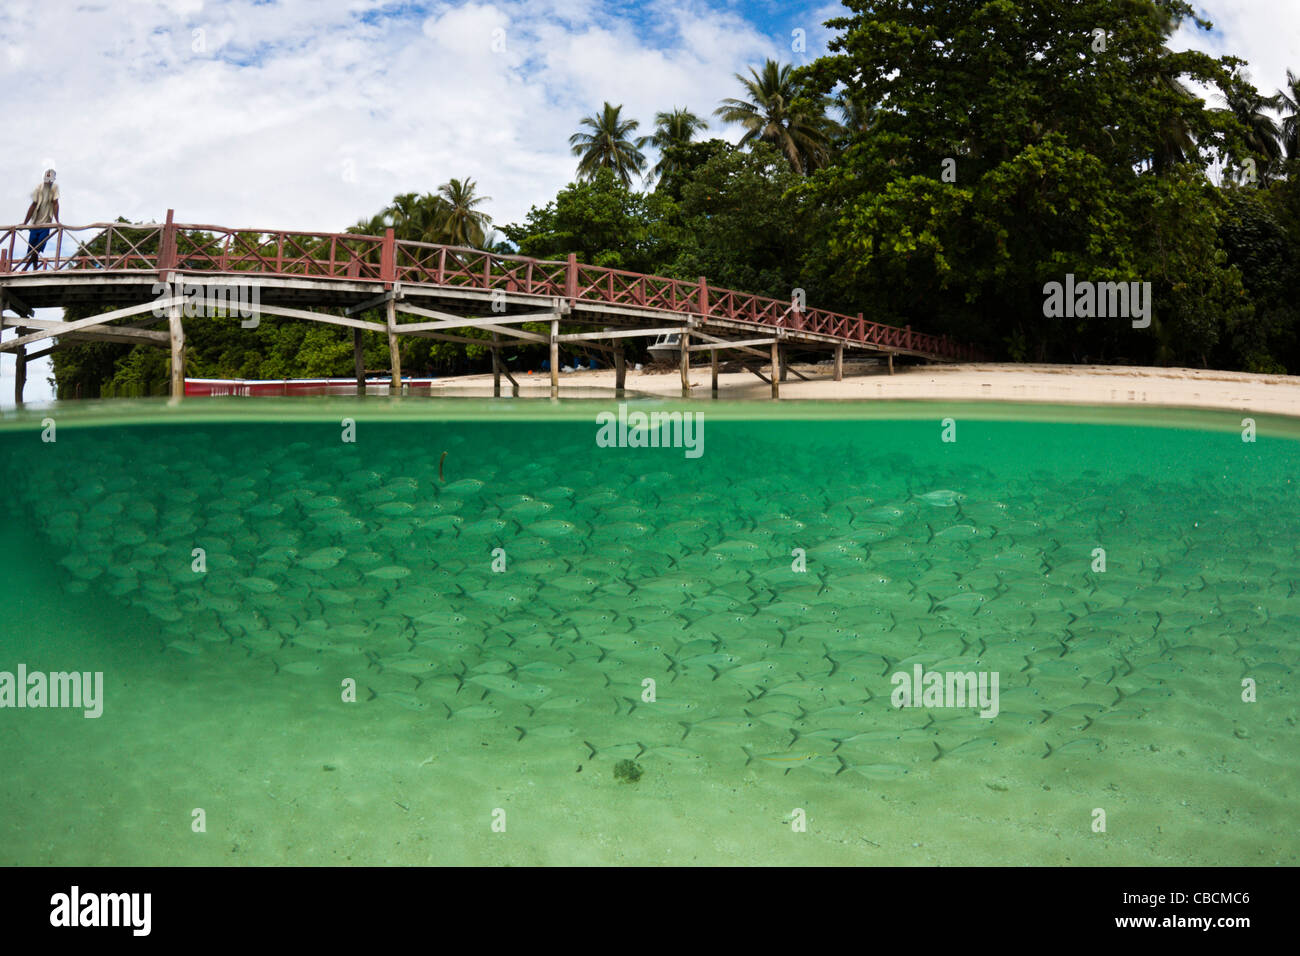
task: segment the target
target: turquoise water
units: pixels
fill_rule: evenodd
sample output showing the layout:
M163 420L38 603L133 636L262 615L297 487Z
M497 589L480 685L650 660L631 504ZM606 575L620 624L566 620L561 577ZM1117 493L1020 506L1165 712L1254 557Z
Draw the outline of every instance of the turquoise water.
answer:
M596 415L612 403L527 406L512 422L491 419L521 405L439 402L100 407L52 411L57 441L42 441L41 412L0 432L0 475L8 501L0 671L103 671L103 716L87 720L80 710L0 709L2 863L859 863L1296 864L1297 856L1296 542L1300 448L1291 425L1261 418L1258 441L1242 442L1239 416L1168 414L1169 428L1107 412L913 405L772 408L705 405L701 456L676 448L598 447ZM997 716L939 699L895 707L893 676L922 673L998 676ZM292 422L254 420L249 409L292 408Z

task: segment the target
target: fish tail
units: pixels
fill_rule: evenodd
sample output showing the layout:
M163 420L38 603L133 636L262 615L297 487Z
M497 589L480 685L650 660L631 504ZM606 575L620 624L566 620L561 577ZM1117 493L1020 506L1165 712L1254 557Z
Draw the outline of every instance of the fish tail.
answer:
M823 657L831 663L831 670L827 677L833 676L839 668L839 663L831 657L830 649L828 645L824 643L823 646L824 650Z
M1053 748L1051 747L1050 743L1045 742L1046 752L1040 756L1045 759L1051 756L1053 752Z
M689 734L692 725L687 722L681 721L683 722L679 722L684 729L684 732L681 739L684 740Z
M513 729L519 730L519 736L516 741L518 742L522 741L526 735L526 730L521 726L517 726Z
M747 758L746 762L744 766L748 766L755 759L752 751L746 746L742 745L741 747L742 751L746 754Z
M932 762L938 760L944 756L946 752L939 745L936 740L935 742L932 742L935 747L937 752L936 756L932 758Z
M593 759L598 754L597 748L589 742L584 740L583 743L589 750L588 760Z

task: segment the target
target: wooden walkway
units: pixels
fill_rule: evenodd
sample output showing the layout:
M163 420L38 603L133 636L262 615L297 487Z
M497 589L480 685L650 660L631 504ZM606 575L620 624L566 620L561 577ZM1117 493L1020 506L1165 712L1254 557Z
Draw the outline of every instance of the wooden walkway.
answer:
M399 336L411 335L491 347L497 395L502 374L519 390L500 353L510 339L549 345L551 393L559 395L559 346L578 344L610 354L620 389L626 374L621 340L680 333L682 390L689 395L688 375L691 353L710 352L715 393L719 351L731 351L778 394L789 348L832 352L836 380L841 379L844 350L885 355L892 371L895 354L945 362L979 360L977 351L939 337L784 301L710 286L705 278L687 281L586 265L575 259L548 261L396 239L391 229L383 236L291 232L175 223L171 210L162 224L99 223L87 226L53 225L35 270L27 267L29 225L0 227L0 330L17 329L16 337L0 342L0 351L17 354L16 399L21 405L27 363L69 342L104 341L153 344L171 349L171 391L176 398L184 392L184 321L194 293L256 303L255 314L297 318L353 328L357 383L364 389L361 331L386 334L390 346L392 382L400 384ZM112 310L74 321L35 320L34 309L80 305ZM491 341L454 334L468 327L492 332ZM549 323L549 334L521 329L521 323ZM385 312L382 323L359 317L378 308Z

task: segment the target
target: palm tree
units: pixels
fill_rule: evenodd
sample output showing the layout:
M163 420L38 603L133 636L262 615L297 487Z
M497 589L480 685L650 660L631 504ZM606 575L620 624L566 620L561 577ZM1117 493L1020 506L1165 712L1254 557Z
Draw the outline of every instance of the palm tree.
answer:
M422 196L414 193L396 195L392 202L381 214L395 231L397 238L410 241L443 242L442 218L445 214L445 201L442 197L427 193Z
M707 123L686 109L675 109L670 112L660 112L655 115L656 130L649 142L660 152L660 159L652 171L652 177L660 179L665 175L680 171L678 162L668 156L668 150L673 147L679 147L687 145L692 141L696 132L707 128Z
M1220 97L1226 108L1219 111L1232 114L1245 130L1245 145L1250 152L1262 158L1265 162L1258 176L1261 185L1267 181L1269 167L1282 157L1281 131L1276 121L1265 111L1280 109L1279 97L1263 97L1244 77L1234 76L1234 81Z
M1171 107L1162 117L1156 131L1156 138L1151 159L1151 165L1155 172L1166 172L1175 165L1186 162L1197 153L1197 145L1187 117L1187 111L1182 108L1175 109ZM1186 107L1199 108L1200 102L1170 69L1160 69L1153 81L1160 90L1170 95L1172 101Z
M1300 160L1300 77L1287 70L1287 88L1278 93L1276 99L1280 109L1285 112L1281 128L1281 139L1287 158L1293 160Z
M486 237L486 228L491 222L491 218L475 208L486 201L490 201L490 197L475 196L475 182L468 177L463 180L453 178L439 187L438 194L443 203L437 223L444 242L452 245L482 247Z
M751 80L736 73L735 78L747 89L748 100L726 98L714 113L726 122L741 124L746 131L741 141L741 146L756 140L771 143L784 153L796 171L806 173L824 164L828 158L828 146L835 124L825 115L826 97L813 98L813 106L823 108L819 114L797 103L803 91L794 79L792 65L782 65L773 60L766 60L761 73L751 68Z
M877 108L869 104L861 96L846 92L834 100L834 107L840 114L843 121L842 126L850 133L861 133L869 131L875 123L877 118Z
M591 131L572 134L569 140L573 154L580 157L578 172L581 179L592 179L599 170L605 168L611 169L625 187L630 186L633 174L640 175L647 161L641 151L648 141L648 137L630 138L640 124L635 120L623 120L620 115L622 107L605 102L601 114L583 118L580 124Z

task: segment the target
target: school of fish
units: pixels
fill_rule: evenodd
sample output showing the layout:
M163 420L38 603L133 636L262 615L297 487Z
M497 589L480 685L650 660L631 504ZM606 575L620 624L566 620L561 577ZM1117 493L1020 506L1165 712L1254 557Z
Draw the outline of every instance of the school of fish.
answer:
M346 676L365 689L357 706L390 708L394 719L425 721L432 735L449 722L469 722L560 761L635 760L779 773L812 772L868 786L927 772L937 761L985 761L1008 751L1018 759L1101 760L1141 747L1144 727L1173 719L1170 700L1198 695L1226 712L1244 676L1291 693L1296 664L1295 544L1290 535L1253 534L1244 548L1238 530L1288 524L1297 508L1284 488L1225 506L1223 486L1144 487L1130 475L995 475L965 466L916 468L899 452L824 446L784 457L755 435L712 430L707 468L664 454L576 446L591 429L559 437L541 426L501 432L411 425L382 441L288 440L284 429L244 427L237 442L220 429L88 429L59 436L75 447L75 468L58 455L32 455L8 476L12 503L29 511L58 554L71 591L98 589L153 616L164 653L202 663L231 653L265 662L268 676L333 686ZM918 665L927 671L998 672L1001 698L995 719L966 708L892 706L890 676ZM1095 548L1105 548L1109 565L1098 571Z

